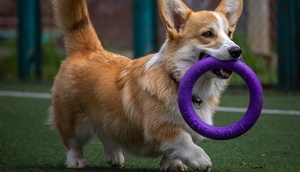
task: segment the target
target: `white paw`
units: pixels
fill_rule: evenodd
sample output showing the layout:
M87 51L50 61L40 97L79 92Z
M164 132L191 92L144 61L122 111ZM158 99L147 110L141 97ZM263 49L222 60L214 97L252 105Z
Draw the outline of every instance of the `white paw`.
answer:
M68 160L67 161L65 164L67 167L68 168L84 168L89 166L87 161L84 159L73 159L71 160L72 159Z
M170 159L165 156L164 156L160 164L160 171L187 171L187 166L184 165L180 160L176 159Z
M81 150L73 149L72 149L67 152L67 160L65 164L67 167L68 168L84 168L89 166L87 161L84 159L83 154Z
M211 160L210 160L209 156L205 153L203 149L196 145L191 138L190 134L182 133L182 135L171 142L162 148L162 150L165 154L165 156L167 156L171 159L177 159L181 160L184 164L190 167L194 170L201 171L210 171L212 166Z
M117 152L109 153L106 153L105 157L106 155L106 162L110 164L111 166L118 167L122 167L124 163L125 159L121 151Z
M206 154L202 148L198 147L196 147L196 149L188 151L184 153L183 152L182 158L183 156L183 162L184 162L193 169L199 171L205 171L209 172L211 169L212 165L211 160L207 154Z

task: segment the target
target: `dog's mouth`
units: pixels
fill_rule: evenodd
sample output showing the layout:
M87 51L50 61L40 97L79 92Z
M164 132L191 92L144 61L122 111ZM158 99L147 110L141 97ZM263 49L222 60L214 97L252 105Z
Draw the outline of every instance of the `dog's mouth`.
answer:
M213 73L220 78L225 79L229 79L233 72L229 70L221 69L215 69L217 70L213 70L212 73Z
M234 71L232 71L225 69L217 69L210 71L218 77L218 78L225 79L229 79L231 76L233 72ZM206 57L210 56L209 54L205 53L201 52L203 53L200 53L199 58L199 60L201 60Z

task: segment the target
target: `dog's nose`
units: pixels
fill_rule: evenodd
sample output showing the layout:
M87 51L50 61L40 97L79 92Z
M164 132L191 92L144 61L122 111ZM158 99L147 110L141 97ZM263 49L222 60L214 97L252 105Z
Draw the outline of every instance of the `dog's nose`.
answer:
M230 47L228 51L229 53L232 57L232 58L237 59L241 56L242 52L241 48L237 46L232 46L234 47Z

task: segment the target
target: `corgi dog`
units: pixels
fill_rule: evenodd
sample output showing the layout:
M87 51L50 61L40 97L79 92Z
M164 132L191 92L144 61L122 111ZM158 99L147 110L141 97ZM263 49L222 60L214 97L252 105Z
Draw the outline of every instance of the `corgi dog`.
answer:
M190 9L180 0L157 0L161 19L165 27L167 35L166 40L158 52L135 60L107 51L103 48L89 17L86 0L54 0L53 4L57 23L63 34L67 57L62 63L53 85L51 112L48 119L58 131L62 141L67 150L66 163L67 168L83 168L89 166L83 155L83 146L93 137L99 138L103 146L106 161L112 166L121 167L124 163L124 153L129 153L139 157L153 157L162 156L160 171L187 171L189 167L195 170L210 171L212 166L211 160L202 148L195 143L205 138L192 130L185 122L180 113L177 100L179 83L184 74L193 64L207 56L212 56L223 61L239 60L243 50L231 40L243 7L243 0L222 0L215 11L202 11L194 12ZM219 69L207 73L200 77L193 89L191 100L197 114L202 120L211 125L213 124L213 114L219 102L219 97L226 86L232 72L227 70Z

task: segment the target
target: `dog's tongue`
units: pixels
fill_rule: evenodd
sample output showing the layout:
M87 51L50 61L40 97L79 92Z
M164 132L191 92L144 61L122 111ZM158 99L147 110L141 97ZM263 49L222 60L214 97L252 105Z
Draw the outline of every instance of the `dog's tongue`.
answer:
M229 78L232 74L233 72L229 70L223 69L222 69L219 71L223 74L222 75Z

